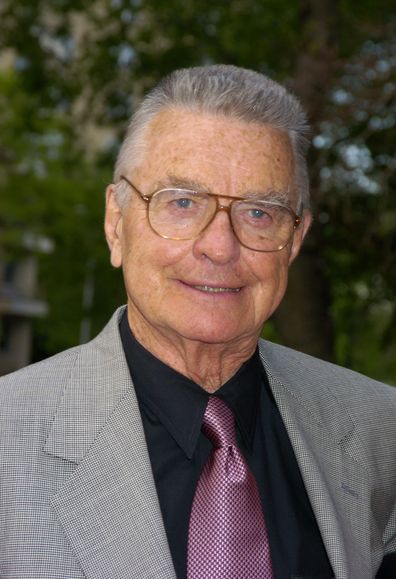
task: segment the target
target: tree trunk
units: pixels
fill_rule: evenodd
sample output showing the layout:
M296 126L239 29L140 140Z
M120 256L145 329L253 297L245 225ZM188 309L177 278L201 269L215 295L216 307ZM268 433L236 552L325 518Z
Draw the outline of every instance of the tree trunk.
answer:
M330 311L331 295L326 277L325 264L321 256L322 241L319 224L313 227L303 248L300 255L291 267L288 290L280 307L274 316L275 327L283 343L296 349L328 360L334 360L335 354L333 325ZM336 0L300 0L300 16L302 24L301 44L299 48L292 88L302 102L306 109L315 134L330 91L333 84L337 67L337 24L336 20L337 6ZM320 204L319 193L319 175L312 170L311 175L311 193L314 218Z

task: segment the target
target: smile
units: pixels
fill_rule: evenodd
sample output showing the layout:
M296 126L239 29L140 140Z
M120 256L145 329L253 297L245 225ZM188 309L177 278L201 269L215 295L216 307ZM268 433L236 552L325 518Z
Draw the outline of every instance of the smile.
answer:
M193 285L194 289L201 291L212 293L219 293L230 292L237 293L239 292L241 288L236 288L216 287L204 285Z

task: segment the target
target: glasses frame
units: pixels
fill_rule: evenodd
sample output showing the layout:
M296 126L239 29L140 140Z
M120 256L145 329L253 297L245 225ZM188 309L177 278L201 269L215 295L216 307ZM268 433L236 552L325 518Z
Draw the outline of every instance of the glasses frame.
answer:
M156 194L169 189L180 190L180 191L189 189L173 187L164 188L156 191L148 195L144 195L127 177L121 174L120 179L126 182L132 189L136 191L142 200L146 202L147 214L147 218L151 228L155 234L164 239L179 240L187 240L197 238L214 220L219 211L225 211L228 215L231 228L236 238L240 244L250 250L265 253L280 251L286 247L290 242L296 229L298 228L302 221L302 217L298 215L289 207L281 203L269 201L264 201L266 204L283 208L292 216L294 221L293 225L293 229L288 240L282 246L269 250L257 249L250 247L241 241L234 228L231 216L231 208L235 201L249 201L249 198L243 197L238 197L212 193L204 192L205 195L215 199L217 206L213 216L203 229L198 233L196 237L184 238L173 237L161 234L152 226L149 215L149 208L151 200ZM223 205L218 198L230 199L232 201L227 205ZM189 190L196 193L200 193L194 190Z

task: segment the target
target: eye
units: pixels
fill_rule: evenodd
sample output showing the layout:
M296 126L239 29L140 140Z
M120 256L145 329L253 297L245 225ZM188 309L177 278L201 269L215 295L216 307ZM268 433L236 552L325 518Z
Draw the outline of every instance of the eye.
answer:
M194 192L190 192L186 190L176 189L167 189L159 192L154 198L154 203L151 208L157 211L166 211L180 214L181 213L189 213L196 210L199 200Z
M253 208L249 210L249 215L251 218L259 220L269 216L267 212L260 208Z
M183 209L188 209L192 207L193 203L192 199L186 198L177 198L179 199L175 199L171 202L178 208Z
M273 208L264 204L248 202L243 202L236 205L235 208L234 219L243 227L253 228L262 230L264 228L269 228L273 226L274 219Z
M167 189L159 192L154 196L151 205L151 212L155 212L162 215L167 218L171 217L177 219L190 219L197 218L205 212L208 204L206 197L193 191L178 189Z
M204 210L202 201L199 196L186 193L181 194L178 192L167 198L165 203L163 209L174 216L177 216L182 219L192 218L200 214Z
M259 206L252 206L247 208L246 218L249 222L259 224L261 225L266 224L266 225L272 222L273 218L272 212L268 208L264 208Z

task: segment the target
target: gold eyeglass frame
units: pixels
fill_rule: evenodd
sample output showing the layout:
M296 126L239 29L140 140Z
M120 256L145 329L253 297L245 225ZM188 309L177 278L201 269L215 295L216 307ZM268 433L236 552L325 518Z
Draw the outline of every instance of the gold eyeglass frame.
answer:
M174 187L164 188L154 192L149 195L145 195L125 176L121 174L120 179L126 182L141 198L147 205L147 215L148 221L153 232L162 238L174 240L187 240L196 238L212 223L219 211L225 211L228 215L231 228L236 238L240 244L250 250L265 253L283 250L290 242L293 236L294 231L298 228L302 221L302 217L298 216L291 208L278 202L264 201L266 204L283 208L292 216L294 221L292 230L289 238L283 245L274 249L267 250L253 248L248 246L240 240L234 228L231 213L232 204L236 201L250 201L245 197L238 197L204 192L204 194L216 200L217 204L217 208L209 222L205 226L195 237L182 238L164 235L160 233L152 226L149 215L149 207L151 200L154 196L162 191L169 189L182 190L190 190L188 189ZM220 203L219 198L230 199L231 203L224 205ZM199 193L198 191L192 190L192 192Z

